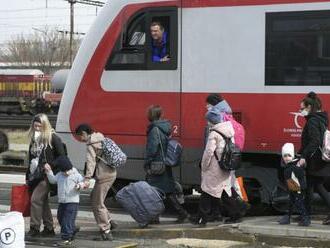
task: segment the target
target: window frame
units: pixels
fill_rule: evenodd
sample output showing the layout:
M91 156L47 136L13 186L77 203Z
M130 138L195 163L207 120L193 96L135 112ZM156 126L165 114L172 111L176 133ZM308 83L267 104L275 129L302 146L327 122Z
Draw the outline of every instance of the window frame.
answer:
M294 38L312 36L318 35L316 36L324 35L325 38L330 34L330 30L300 30L278 31L274 30L273 26L275 21L282 20L295 20L299 21L301 20L320 19L330 16L330 10L308 10L304 11L300 11L278 12L265 12L265 39L265 72L264 85L267 86L330 86L330 82L326 84L308 84L299 82L296 84L286 84L284 81L280 82L274 83L274 77L270 78L267 73L267 68L271 67L274 64L269 64L269 59L268 57L271 50L269 47L270 43L273 38L283 37ZM321 64L314 66L310 63L309 67L322 67ZM282 76L286 75L283 71ZM319 54L315 55L320 58Z
M114 48L109 56L106 64L104 69L107 71L111 71L144 70L177 70L178 54L178 7L162 7L160 8L146 8L141 10L137 12L131 17L128 20L123 26L120 34L116 41ZM144 63L126 64L110 64L115 54L120 53L124 49L128 49L122 47L124 39L128 38L127 33L128 29L128 25L131 25L133 20L139 17L141 18L145 18L144 23L145 21L146 39L145 44L139 48L137 47L136 49L132 48L132 54L140 50L144 55ZM171 58L169 62L153 62L151 58L152 54L151 44L150 25L154 17L166 17L169 16L170 43ZM115 50L119 45L120 50L115 52Z

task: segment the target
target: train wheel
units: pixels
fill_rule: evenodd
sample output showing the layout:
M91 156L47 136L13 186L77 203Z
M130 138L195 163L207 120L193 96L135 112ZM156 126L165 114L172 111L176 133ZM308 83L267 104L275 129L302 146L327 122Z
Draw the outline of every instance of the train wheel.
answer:
M7 135L4 132L0 131L0 153L1 153L8 150L9 146L8 139Z

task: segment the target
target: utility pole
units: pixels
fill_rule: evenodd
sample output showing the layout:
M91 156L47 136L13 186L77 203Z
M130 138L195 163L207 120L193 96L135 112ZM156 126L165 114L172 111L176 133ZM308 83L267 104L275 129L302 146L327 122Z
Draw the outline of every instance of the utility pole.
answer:
M70 41L69 46L70 52L69 50L70 68L72 65L72 58L73 60L72 51L73 40L74 28L74 4L77 3L89 5L101 7L104 5L104 2L91 0L63 0L70 3Z
M70 33L69 54L70 64L70 68L72 65L72 47L73 41L74 25L74 5L76 2L76 0L69 0L70 6Z

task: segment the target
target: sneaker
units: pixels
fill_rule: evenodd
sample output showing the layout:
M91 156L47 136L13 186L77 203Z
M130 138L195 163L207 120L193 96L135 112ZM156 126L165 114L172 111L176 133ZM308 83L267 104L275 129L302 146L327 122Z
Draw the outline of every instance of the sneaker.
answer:
M301 221L298 222L298 226L309 226L311 225L311 221L309 216L306 216L304 217L301 218Z
M33 227L30 227L30 229L27 235L31 237L36 237L40 236L40 232L37 228Z
M56 243L57 247L73 247L73 241L71 240L62 240L62 241L57 243L57 245Z
M112 241L113 239L113 237L110 230L105 230L107 231L100 231L100 235L102 236L98 237L97 237L92 240L97 241Z
M290 216L289 215L286 215L282 216L278 222L280 225L286 225L290 224Z
M176 221L175 222L179 224L181 223L185 223L183 222L188 218L189 219L190 218L189 214L186 213L184 214L179 215Z
M54 229L48 229L46 226L43 231L39 234L41 234L41 236L46 237L51 237L55 236L55 234Z
M118 226L117 222L116 222L112 220L110 220L109 224L110 222L110 230L113 230L117 228Z

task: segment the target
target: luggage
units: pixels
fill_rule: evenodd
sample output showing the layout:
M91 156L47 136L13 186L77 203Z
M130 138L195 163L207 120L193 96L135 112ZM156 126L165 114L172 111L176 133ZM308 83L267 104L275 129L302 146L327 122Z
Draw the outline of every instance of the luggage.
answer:
M31 198L31 194L29 191L29 186L27 185L14 185L13 187L12 185L11 198L11 204L10 211L17 211L22 213L24 217L28 217L30 216Z
M241 149L239 150L243 150L244 145L245 141L245 131L243 125L238 122L234 119L232 115L226 114L224 114L224 120L226 121L230 121L232 125L235 132L234 137L234 141L236 145Z
M24 248L25 244L24 240L25 230L24 219L21 213L17 212L9 212L5 214L0 214L0 248Z
M140 227L144 227L148 225L151 221L156 219L165 209L162 197L160 192L154 187L143 181L140 181L135 183L131 183L127 186L123 188L118 192L116 196L116 200L121 204L124 209L130 213L130 214L139 225Z

